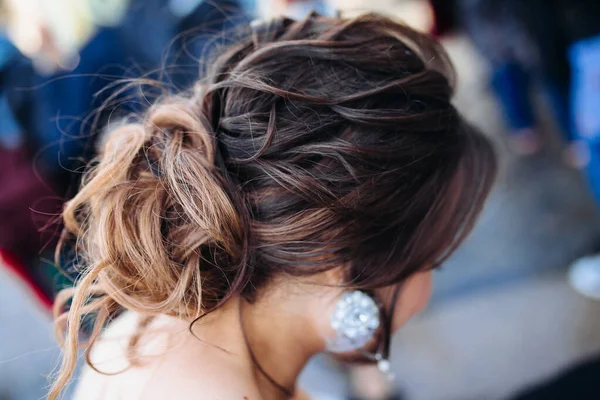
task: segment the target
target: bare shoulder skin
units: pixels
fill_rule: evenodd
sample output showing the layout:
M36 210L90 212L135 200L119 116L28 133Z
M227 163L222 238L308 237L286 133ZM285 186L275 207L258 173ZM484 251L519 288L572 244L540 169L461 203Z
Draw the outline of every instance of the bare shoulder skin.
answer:
M126 313L113 322L105 334L95 347L91 357L94 367L107 375L96 372L93 368L86 366L77 382L75 400L85 400L146 399L150 400L179 399L233 399L248 400L261 399L255 384L253 373L235 355L201 342L190 333L185 322L168 317L161 317L153 322L140 341L139 353L136 357L136 365L132 365L127 359L127 347L140 319L136 314Z

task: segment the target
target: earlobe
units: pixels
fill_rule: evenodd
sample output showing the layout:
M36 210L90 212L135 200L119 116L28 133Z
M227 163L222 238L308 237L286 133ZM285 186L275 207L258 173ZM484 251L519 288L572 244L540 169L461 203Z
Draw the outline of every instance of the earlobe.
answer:
M393 317L391 329L394 332L401 328L409 319L423 310L428 304L432 288L432 271L426 271L413 274L403 283L400 295L398 300L397 309Z

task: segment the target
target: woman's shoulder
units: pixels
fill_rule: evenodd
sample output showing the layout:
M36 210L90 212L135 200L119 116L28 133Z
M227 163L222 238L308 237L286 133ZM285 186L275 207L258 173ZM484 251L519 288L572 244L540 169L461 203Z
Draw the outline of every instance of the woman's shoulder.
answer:
M136 346L131 348L132 340L143 321L142 317L133 313L126 313L114 320L92 350L90 358L92 366L85 366L78 383L75 395L75 400L152 399L180 398L207 399L225 398L230 399L259 399L251 374L232 360L219 354L211 346L199 341L188 332L186 324L168 317L159 317L145 328Z

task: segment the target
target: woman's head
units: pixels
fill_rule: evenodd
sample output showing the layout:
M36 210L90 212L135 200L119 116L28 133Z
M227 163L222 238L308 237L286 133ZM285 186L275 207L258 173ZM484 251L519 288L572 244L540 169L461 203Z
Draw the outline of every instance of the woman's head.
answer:
M66 232L77 240L78 257L86 265L72 304L69 329L73 334L78 320L77 307L114 309L116 305L149 315L168 314L191 320L212 311L239 294L252 303L275 278L311 276L335 269L341 284L352 289L375 290L395 285L442 262L468 233L490 187L495 171L495 157L488 141L465 123L451 103L452 73L445 54L434 41L384 17L373 14L350 20L311 15L304 21L281 20L252 26L252 33L216 58L208 77L189 92L157 101L142 117L130 119L111 132L99 158L86 177L80 192L65 208Z

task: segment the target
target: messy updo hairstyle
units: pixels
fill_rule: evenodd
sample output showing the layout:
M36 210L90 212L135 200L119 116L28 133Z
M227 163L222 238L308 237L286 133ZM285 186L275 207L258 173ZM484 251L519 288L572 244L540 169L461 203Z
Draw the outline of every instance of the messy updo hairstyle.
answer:
M274 276L306 276L337 267L344 268L348 288L371 290L399 283L414 273L440 265L470 231L495 176L495 156L489 141L465 122L452 104L453 73L445 53L433 39L380 15L372 14L352 19L322 17L313 13L300 22L285 18L248 26L248 35L224 51L212 62L207 78L199 81L192 90L159 99L140 116L129 116L120 126L111 128L101 152L87 172L77 195L65 205L63 242L74 243L80 276L74 287L60 294L55 307L58 330L64 337L64 361L49 398L56 398L73 373L84 315L95 315L85 343L93 343L110 315L127 308L148 317L164 314L192 321L215 310L236 295L252 302Z

